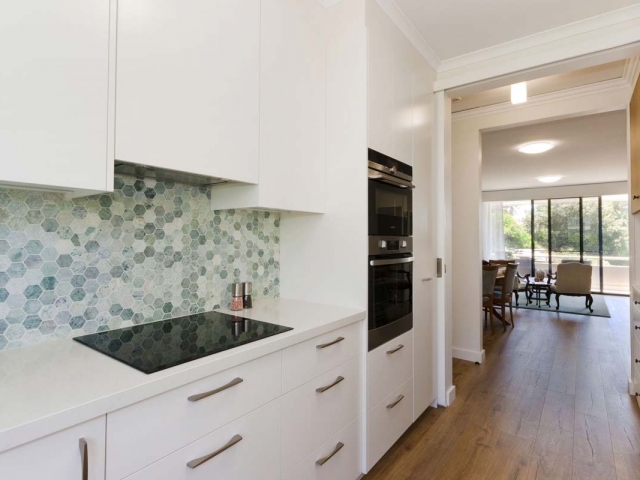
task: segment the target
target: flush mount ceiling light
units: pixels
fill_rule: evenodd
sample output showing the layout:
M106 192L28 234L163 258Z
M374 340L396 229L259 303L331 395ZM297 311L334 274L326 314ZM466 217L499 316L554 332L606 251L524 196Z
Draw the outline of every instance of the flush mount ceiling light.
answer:
M560 175L551 175L547 176L542 176L537 178L537 180L543 183L554 183L560 180L560 179L564 177Z
M536 154L543 153L552 149L555 146L550 142L534 142L536 143L531 143L521 146L518 150L519 152L529 154Z
M519 104L527 102L527 85L525 81L520 83L514 84L511 85L511 103L515 105L515 104Z

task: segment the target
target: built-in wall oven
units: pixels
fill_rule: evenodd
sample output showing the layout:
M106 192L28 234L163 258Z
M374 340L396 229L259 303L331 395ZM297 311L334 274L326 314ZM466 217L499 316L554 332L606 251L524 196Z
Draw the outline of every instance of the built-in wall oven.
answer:
M413 328L413 269L412 214L412 167L373 150L369 150L369 275L368 349L372 350Z

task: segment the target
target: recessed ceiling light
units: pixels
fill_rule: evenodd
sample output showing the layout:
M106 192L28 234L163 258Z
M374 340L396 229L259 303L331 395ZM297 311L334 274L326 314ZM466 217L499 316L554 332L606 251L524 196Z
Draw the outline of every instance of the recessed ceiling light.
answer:
M512 84L511 87L511 103L515 105L515 104L519 104L527 102L527 85L525 81L520 83Z
M530 143L522 146L517 150L522 153L532 154L536 154L543 153L555 147L551 142L536 142L534 143Z
M564 177L560 175L552 175L548 176L542 176L537 178L537 180L543 183L554 183L560 180L560 179Z

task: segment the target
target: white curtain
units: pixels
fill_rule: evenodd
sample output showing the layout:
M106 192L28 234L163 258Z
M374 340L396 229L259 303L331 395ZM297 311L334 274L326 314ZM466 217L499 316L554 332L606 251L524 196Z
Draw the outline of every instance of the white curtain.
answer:
M483 228L483 260L498 259L506 259L504 240L503 207L502 202L484 202L483 207L482 216L483 220L482 224Z

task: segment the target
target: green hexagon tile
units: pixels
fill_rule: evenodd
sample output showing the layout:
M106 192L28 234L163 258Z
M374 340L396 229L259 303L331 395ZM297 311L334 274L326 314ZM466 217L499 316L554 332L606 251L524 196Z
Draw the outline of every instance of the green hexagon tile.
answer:
M75 336L216 309L230 305L230 285L236 281L252 281L255 300L279 296L279 214L260 211L211 211L210 198L215 189L124 177L115 177L114 193L70 200L60 194L8 189L0 189L0 350L26 346L50 339Z

